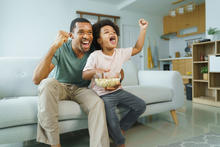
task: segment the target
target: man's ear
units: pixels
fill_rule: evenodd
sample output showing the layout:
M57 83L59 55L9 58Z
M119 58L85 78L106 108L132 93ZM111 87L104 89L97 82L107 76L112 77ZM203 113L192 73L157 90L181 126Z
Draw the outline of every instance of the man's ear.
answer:
M69 35L70 38L73 39L74 39L74 36L72 32L70 32Z

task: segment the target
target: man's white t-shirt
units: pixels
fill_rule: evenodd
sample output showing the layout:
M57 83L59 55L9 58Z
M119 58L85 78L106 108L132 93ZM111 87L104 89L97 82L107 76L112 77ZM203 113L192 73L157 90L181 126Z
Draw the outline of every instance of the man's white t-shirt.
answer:
M115 48L112 56L105 55L102 51L103 50L97 50L92 53L91 53L83 70L84 71L99 68L107 70L110 70L109 74L115 75L116 73L120 73L123 63L130 59L132 53L132 49L134 48ZM114 92L121 88L121 87L113 91L107 91L102 87L97 86L95 83L94 79L92 79L91 83L91 87L99 96Z

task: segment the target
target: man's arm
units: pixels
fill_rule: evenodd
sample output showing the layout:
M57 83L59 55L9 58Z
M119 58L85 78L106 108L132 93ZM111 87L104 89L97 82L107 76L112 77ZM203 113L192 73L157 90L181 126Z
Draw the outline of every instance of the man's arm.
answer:
M47 78L49 74L53 69L55 67L52 63L52 59L54 55L57 50L57 49L61 47L63 43L68 41L68 37L71 35L69 34L68 33L63 31L59 31L59 32L55 41L54 42L46 55L40 62L37 66L34 71L33 77L33 81L36 85L40 84L40 83L43 79Z
M143 48L146 34L146 31L148 26L148 22L143 19L140 19L139 22L140 29L140 33L137 41L134 47L133 48L132 52L132 56L138 54L142 49Z
M51 48L47 54L40 62L37 66L34 71L33 78L33 82L37 85L44 79L48 77L49 73L53 70L54 66L51 61L52 61L53 56L56 51L57 50L53 47L51 47Z

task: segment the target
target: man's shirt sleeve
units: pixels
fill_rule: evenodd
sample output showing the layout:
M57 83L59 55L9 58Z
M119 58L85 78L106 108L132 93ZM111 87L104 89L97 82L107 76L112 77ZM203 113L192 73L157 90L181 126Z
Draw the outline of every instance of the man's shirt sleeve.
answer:
M54 55L52 59L52 63L53 65L57 65L59 61L60 55L60 48L58 49L57 50Z

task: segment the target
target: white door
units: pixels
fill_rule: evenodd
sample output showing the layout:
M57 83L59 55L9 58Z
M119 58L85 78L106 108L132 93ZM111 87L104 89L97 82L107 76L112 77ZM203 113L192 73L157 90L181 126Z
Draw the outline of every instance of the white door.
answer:
M139 33L139 31L140 31L138 26L128 25L122 25L122 48L133 47L134 47L138 37ZM136 64L138 69L140 70L144 70L144 50L143 50L138 54L136 55L131 57L131 60Z

